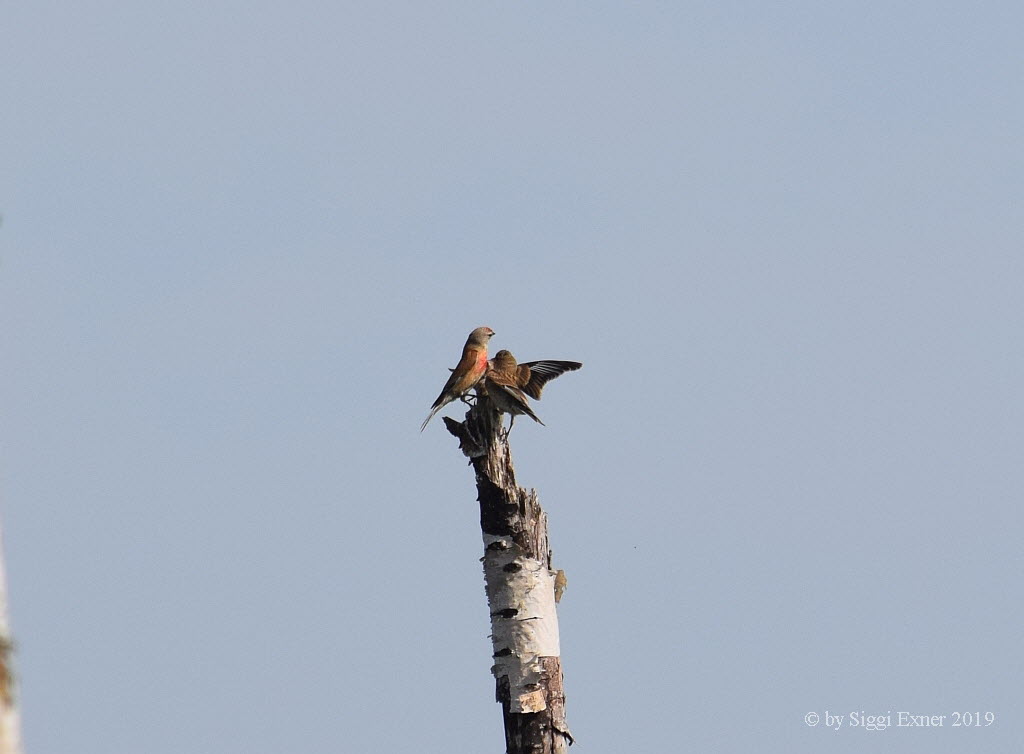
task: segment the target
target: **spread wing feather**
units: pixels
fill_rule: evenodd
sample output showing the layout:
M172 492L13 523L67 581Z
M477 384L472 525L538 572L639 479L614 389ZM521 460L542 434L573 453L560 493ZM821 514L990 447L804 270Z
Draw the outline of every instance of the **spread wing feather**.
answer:
M523 391L529 396L535 399L539 399L544 385L549 381L569 371L574 371L582 368L582 363L571 361L549 360L539 360L541 361L525 362L519 366L529 367L529 379L522 387Z

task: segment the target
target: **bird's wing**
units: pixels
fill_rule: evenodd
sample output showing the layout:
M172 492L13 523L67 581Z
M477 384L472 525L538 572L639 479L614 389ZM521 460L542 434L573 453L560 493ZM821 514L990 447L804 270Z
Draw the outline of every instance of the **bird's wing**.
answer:
M568 371L574 371L582 368L582 363L571 361L549 360L532 361L523 363L530 368L530 379L523 387L523 391L529 396L535 399L539 399L544 385L549 381Z

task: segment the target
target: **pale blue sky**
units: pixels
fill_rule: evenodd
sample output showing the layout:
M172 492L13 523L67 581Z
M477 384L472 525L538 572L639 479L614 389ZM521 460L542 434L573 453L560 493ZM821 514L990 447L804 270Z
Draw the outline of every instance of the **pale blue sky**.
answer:
M553 382L535 408L547 427L520 420L511 438L520 482L537 488L548 512L556 563L570 578L560 611L568 716L580 752L1015 752L1023 747L1021 514L1024 108L1019 3L489 3L39 2L8 5L0 32L0 347L3 351L0 492L27 754L449 753L453 736L475 751L502 751L500 711L494 701L474 478L440 421L418 430L471 328L488 324L520 359L580 359L585 368ZM809 729L805 714L994 712L987 729Z

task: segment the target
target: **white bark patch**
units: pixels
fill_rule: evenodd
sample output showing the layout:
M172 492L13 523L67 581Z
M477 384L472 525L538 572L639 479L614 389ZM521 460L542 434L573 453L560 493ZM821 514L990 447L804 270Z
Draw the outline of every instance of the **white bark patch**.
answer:
M522 556L510 538L485 535L484 569L486 589L491 616L492 638L495 660L492 671L497 679L507 675L510 685L511 713L537 712L546 708L543 691L539 685L541 680L541 657L556 657L560 655L558 627L554 595L554 575L543 561Z

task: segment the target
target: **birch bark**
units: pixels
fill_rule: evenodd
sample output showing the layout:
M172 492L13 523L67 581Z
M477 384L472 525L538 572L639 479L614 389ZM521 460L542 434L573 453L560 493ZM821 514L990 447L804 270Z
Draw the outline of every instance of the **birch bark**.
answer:
M460 440L460 449L469 457L475 472L484 549L483 563L490 618L497 700L502 706L507 754L562 754L573 741L566 722L556 603L556 572L552 568L547 521L535 491L517 486L509 445L499 415L485 395L480 395L462 423L445 417L447 429Z

